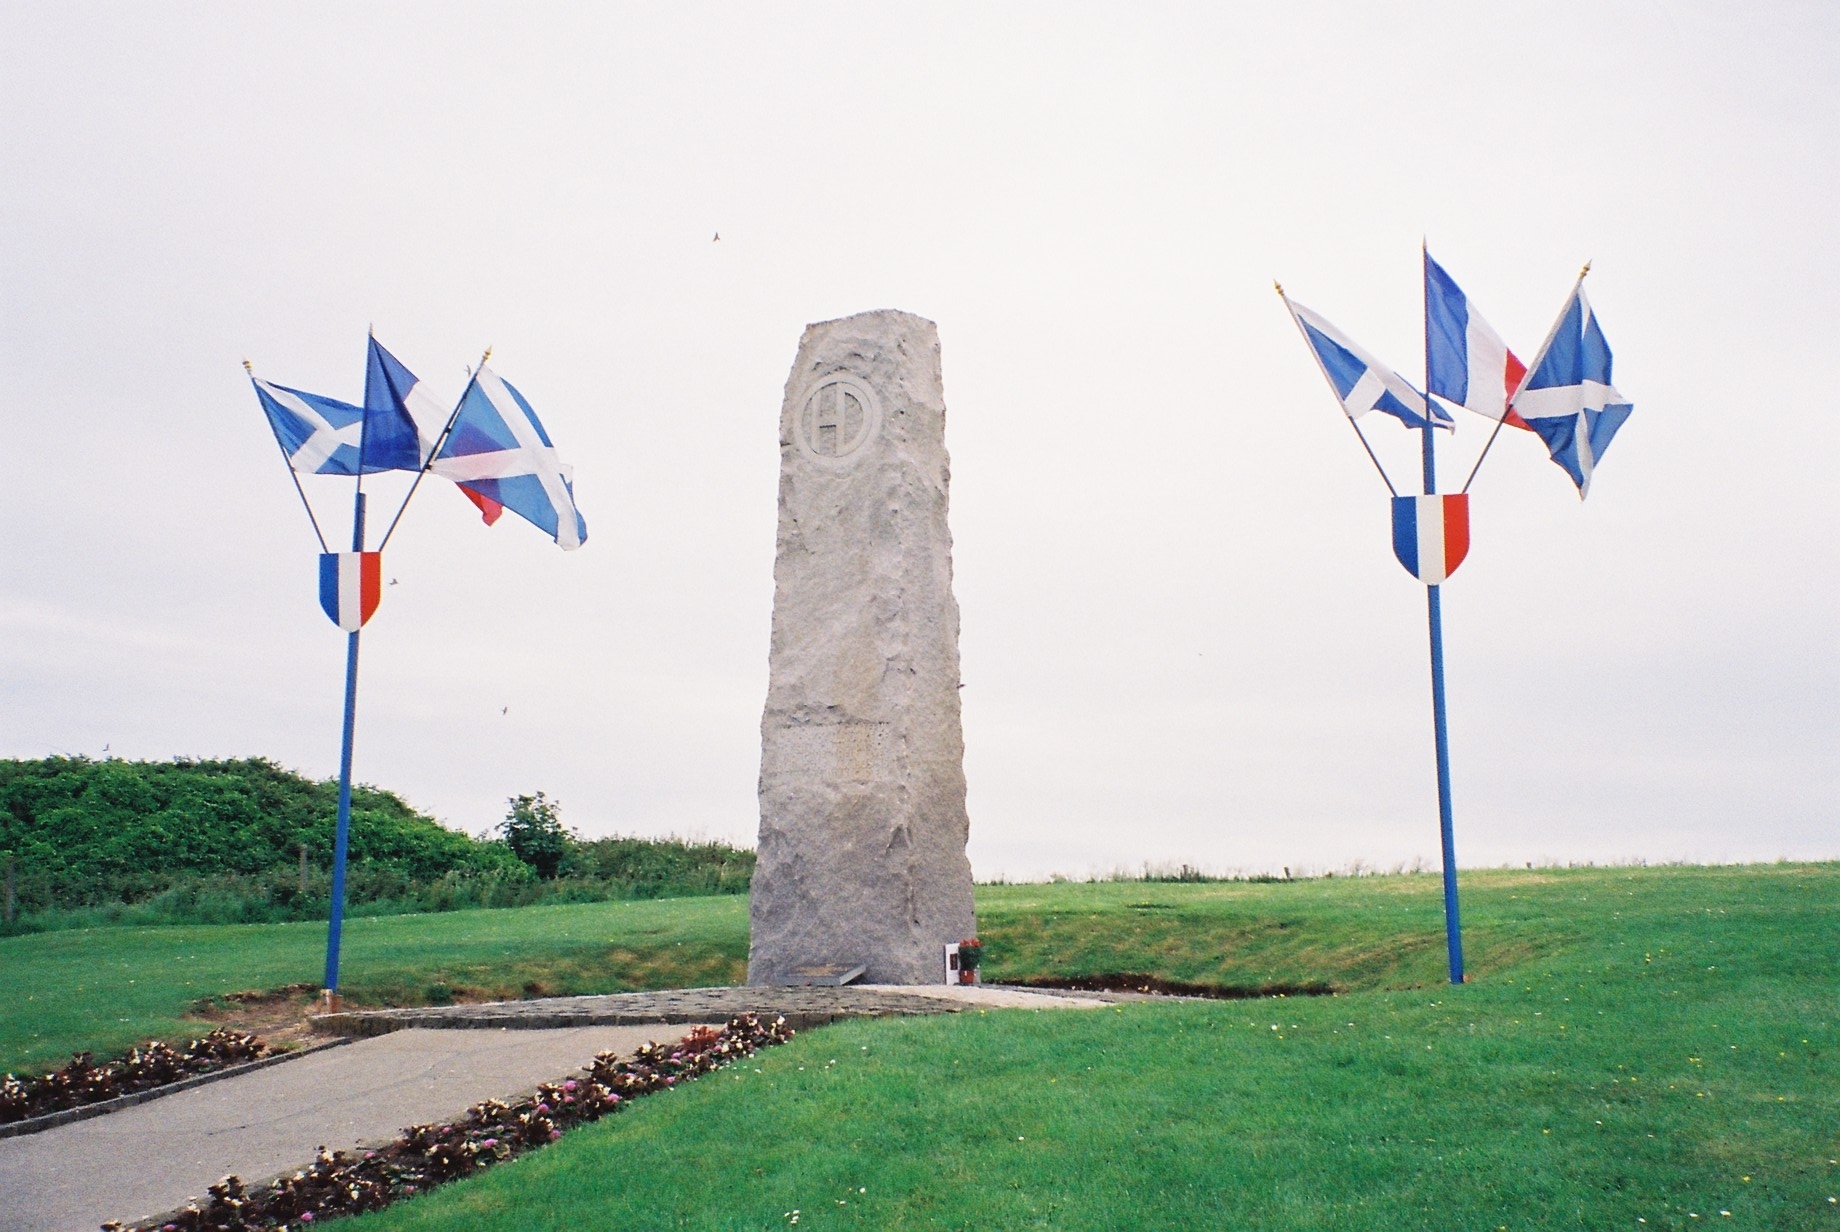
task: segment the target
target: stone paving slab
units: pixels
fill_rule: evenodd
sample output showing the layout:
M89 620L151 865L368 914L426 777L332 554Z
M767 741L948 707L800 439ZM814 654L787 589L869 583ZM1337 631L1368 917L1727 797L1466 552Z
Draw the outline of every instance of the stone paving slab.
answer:
M0 1232L94 1232L103 1221L141 1219L181 1207L228 1173L254 1183L306 1165L323 1145L337 1150L388 1141L409 1125L450 1120L483 1099L515 1097L545 1082L573 1076L603 1050L628 1054L651 1040L675 1040L690 1030L688 1024L552 1030L398 1031L177 1093L103 1116L0 1142Z
M1083 1009L1101 1008L1115 1002L1117 998L1101 994L991 985L920 986L910 985L866 985L867 990L952 1003L956 1008Z
M951 986L943 985L854 985L839 987L716 987L403 1009L353 1010L313 1017L314 1030L330 1034L370 1036L406 1029L540 1029L608 1025L656 1025L713 1022L723 1023L741 1012L784 1018L793 1029L802 1030L849 1018L954 1013L969 1008L1090 1008L1131 998L1126 994L1028 989L993 985Z

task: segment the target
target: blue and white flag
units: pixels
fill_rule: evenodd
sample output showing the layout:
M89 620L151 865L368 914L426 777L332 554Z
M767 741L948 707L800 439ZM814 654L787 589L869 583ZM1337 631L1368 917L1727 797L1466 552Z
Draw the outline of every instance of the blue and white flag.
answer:
M357 475L364 416L364 409L330 398L272 384L252 376L252 381L277 440L292 469L304 473L349 476ZM364 468L367 473L390 468L371 465L367 458Z
M366 406L360 407L335 399L266 382L250 374L260 402L285 456L295 471L320 475L356 476L361 461L365 475L394 470L419 470L433 439L419 442L417 429L400 402L391 398L385 375L379 373L378 347L372 340L371 375L367 377ZM436 434L445 417L437 410Z
M365 389L366 437L364 444L366 469L391 469L420 470L446 423L448 408L435 399L420 380L374 338L370 337Z
M1582 275L1512 400L1512 407L1545 442L1553 461L1567 471L1584 499L1587 495L1595 466L1634 407L1612 385L1612 354L1583 291Z
M1455 428L1450 415L1434 402L1428 402L1425 396L1388 366L1382 364L1319 315L1284 296L1284 300L1324 374L1351 420L1375 410L1393 416L1410 427L1424 428L1428 419L1438 427Z
M587 536L585 522L574 505L571 467L561 461L544 428L520 392L483 364L465 394L448 436L430 464L430 469L488 502L507 507L546 532L565 550L577 549Z

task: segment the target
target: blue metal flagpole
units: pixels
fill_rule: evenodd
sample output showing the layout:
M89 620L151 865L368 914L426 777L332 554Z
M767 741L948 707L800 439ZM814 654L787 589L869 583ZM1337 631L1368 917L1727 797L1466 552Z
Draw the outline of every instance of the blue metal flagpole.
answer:
M340 783L331 891L331 907L324 984L326 1007L330 1012L338 1009L339 966L350 813L360 631L354 630L348 636ZM353 541L353 552L363 552L365 521L365 496L360 489L355 495Z
M1445 698L1440 586L1427 586L1438 793L1441 833L1444 901L1450 983L1460 984L1465 981L1461 936L1454 840Z
M1429 585L1427 591L1434 727L1441 838L1444 903L1450 983L1461 984L1465 980L1461 938L1450 780L1443 652L1440 585ZM1425 382L1426 418L1422 433L1423 489L1426 496L1435 495L1435 427L1432 415L1430 360L1430 326L1427 282L1425 312Z

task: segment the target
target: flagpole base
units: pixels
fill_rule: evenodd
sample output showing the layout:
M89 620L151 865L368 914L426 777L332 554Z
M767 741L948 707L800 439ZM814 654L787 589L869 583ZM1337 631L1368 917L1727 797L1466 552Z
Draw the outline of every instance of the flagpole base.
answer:
M342 1012L343 1005L341 995L336 991L329 989L322 989L318 1005L318 1014L333 1014Z

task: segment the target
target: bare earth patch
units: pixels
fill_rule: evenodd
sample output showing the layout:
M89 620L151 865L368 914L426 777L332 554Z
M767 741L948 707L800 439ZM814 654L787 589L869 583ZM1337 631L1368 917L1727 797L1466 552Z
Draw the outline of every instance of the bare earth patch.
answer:
M260 1035L274 1049L284 1051L306 1044L313 1035L308 1016L316 1008L320 991L317 985L301 983L264 991L252 990L224 994L196 1001L185 1017L220 1028Z

